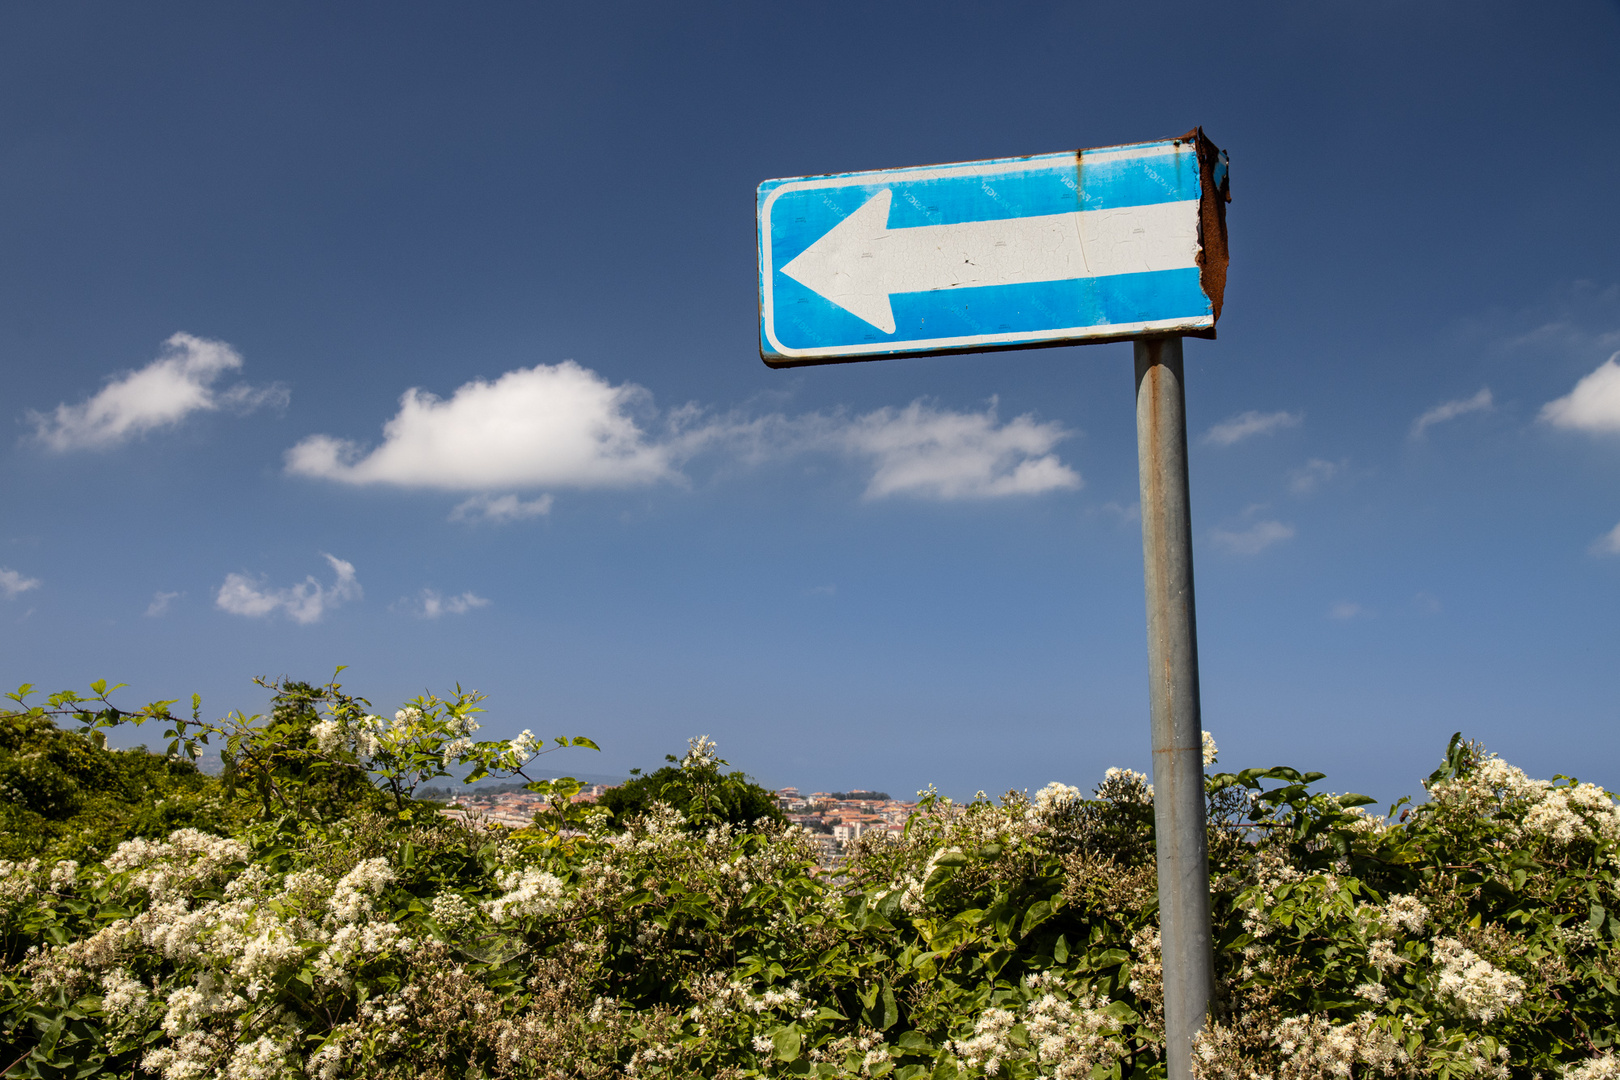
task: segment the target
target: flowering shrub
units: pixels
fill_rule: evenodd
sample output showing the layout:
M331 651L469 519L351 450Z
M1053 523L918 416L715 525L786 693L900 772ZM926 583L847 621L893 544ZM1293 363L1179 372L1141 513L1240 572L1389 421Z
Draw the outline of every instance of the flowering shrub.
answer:
M739 770L723 774L721 767L730 764L718 756L714 742L704 735L690 740L688 753L682 758L666 755L669 765L642 776L638 768L627 782L610 789L598 800L598 805L608 812L615 827L622 828L630 818L644 814L659 801L681 812L690 828L700 829L719 823L748 826L762 819L781 826L787 821L777 805L775 793L758 786Z
M706 740L676 764L694 816L655 800L623 827L555 803L522 831L472 825L410 798L415 786L450 769L518 774L540 743L474 741L477 695L418 699L386 721L336 687L282 684L267 717L178 722L160 705L124 715L99 696L19 709L43 745L75 738L87 760L120 757L94 743L96 729L140 716L170 724L177 755L202 736L226 739L232 773L194 793L218 809L211 819L162 830L136 814L104 851L48 846L0 864L0 1062L14 1078L113 1075L190 1078L753 1076L1124 1079L1162 1076L1163 979L1157 930L1151 787L1143 775L1112 769L1089 797L1068 784L957 805L930 789L901 837L863 835L835 873L821 868L806 835L777 821L729 822L708 797L721 763ZM1218 1008L1194 1050L1201 1077L1616 1077L1620 974L1615 883L1620 864L1620 811L1605 791L1572 780L1538 781L1456 738L1423 803L1372 816L1365 798L1315 791L1321 775L1280 768L1208 775ZM37 723L77 716L88 735Z

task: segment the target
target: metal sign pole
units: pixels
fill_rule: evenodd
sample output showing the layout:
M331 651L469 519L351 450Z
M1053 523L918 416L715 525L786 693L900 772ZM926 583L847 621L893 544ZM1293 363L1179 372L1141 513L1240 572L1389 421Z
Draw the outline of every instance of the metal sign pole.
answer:
M1135 339L1136 400L1149 659L1154 798L1168 1080L1191 1080L1191 1044L1206 1020L1213 991L1213 963L1188 478L1182 339Z

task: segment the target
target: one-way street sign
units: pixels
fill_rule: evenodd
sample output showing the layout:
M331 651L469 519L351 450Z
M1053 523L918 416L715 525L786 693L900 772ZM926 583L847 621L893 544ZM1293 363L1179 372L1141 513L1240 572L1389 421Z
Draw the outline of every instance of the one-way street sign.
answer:
M829 363L920 354L978 351L1174 335L1213 337L1222 302L1227 261L1224 203L1229 199L1226 155L1197 130L1174 140L1029 157L767 181L758 188L761 355L773 367Z

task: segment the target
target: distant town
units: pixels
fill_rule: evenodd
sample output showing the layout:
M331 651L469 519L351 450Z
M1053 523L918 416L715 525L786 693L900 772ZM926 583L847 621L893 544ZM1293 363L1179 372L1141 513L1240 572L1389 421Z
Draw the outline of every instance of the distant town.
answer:
M864 834L880 831L899 835L917 804L893 800L886 792L862 790L802 794L797 787L788 786L775 791L777 804L789 821L804 828L825 857L843 853L846 844ZM514 828L526 827L545 804L545 797L521 789L515 784L492 789L442 792L447 801L446 812ZM594 802L612 786L593 783L573 797L574 802Z

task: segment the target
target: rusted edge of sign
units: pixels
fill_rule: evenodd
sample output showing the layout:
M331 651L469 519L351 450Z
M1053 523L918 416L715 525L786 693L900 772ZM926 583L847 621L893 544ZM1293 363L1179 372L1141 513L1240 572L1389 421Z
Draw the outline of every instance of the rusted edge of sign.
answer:
M1228 162L1228 157L1197 127L1182 137L1195 143L1200 170L1199 252L1197 259L1200 270L1200 286L1210 301L1213 318L1218 321L1222 309L1229 258L1225 206L1231 201ZM1214 338L1215 332L1212 326L1207 332L1184 335Z

